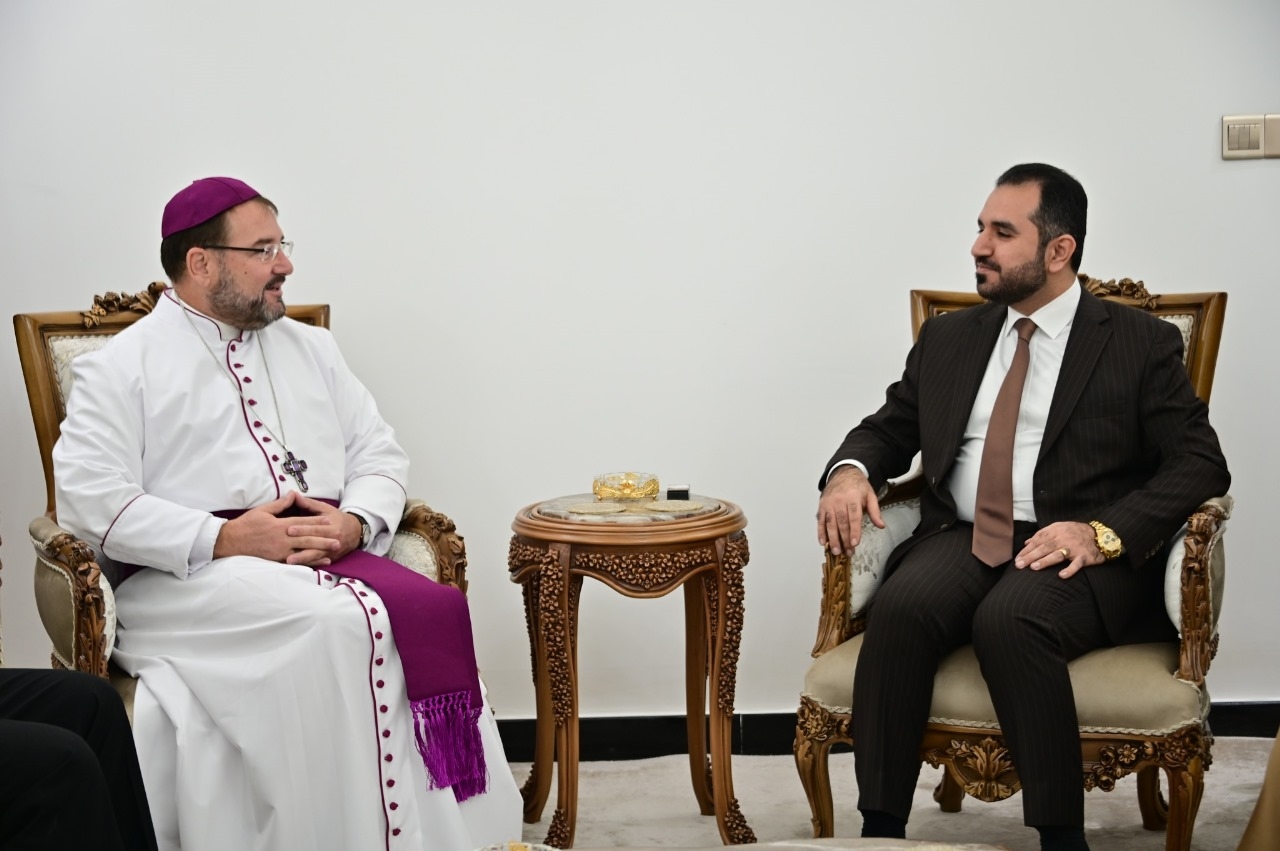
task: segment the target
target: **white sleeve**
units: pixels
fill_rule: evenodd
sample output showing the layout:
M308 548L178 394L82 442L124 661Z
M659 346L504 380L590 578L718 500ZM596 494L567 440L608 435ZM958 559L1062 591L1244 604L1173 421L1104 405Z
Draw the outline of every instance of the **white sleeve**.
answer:
M381 416L372 395L348 367L331 335L325 334L330 347L331 379L345 441L346 476L340 506L343 511L356 511L370 522L373 535L368 551L381 555L388 551L401 518L406 500L409 459L396 440L394 430Z
M222 521L208 513L146 494L142 488L143 424L140 383L112 369L109 350L82 355L71 365L74 380L60 437L53 451L55 494L59 524L114 561L161 569L185 579L190 564L204 564L203 546L207 545L211 556L210 534L215 540Z

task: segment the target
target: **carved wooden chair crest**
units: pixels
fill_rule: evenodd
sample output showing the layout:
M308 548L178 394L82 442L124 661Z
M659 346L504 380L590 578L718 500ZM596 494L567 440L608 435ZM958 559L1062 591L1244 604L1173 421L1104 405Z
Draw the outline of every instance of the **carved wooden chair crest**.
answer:
M150 312L167 285L156 281L138 294L108 293L95 297L89 310L14 315L14 326L46 483L46 514L30 523L30 535L36 554L35 583L38 612L53 645L52 664L54 668L71 668L111 678L131 710L134 681L109 663L115 628L114 599L110 586L98 567L93 549L57 525L51 452L59 436L72 380L71 364L77 356L102 347L113 336ZM433 579L467 591L465 545L452 520L418 500L408 500L389 557ZM290 305L286 314L297 321L328 328L329 305Z
M1134 645L1097 650L1070 663L1080 729L1084 787L1112 791L1118 779L1134 773L1144 828L1165 831L1167 851L1188 851L1213 741L1207 720L1210 705L1204 679L1217 647L1225 564L1221 540L1233 506L1230 495L1206 501L1188 520L1183 541L1175 542L1166 569L1166 610L1181 636L1178 643ZM818 633L799 706L794 750L797 767L811 807L814 836L832 836L835 824L827 755L835 743L851 744L851 702L854 672L865 626L862 613L879 582L888 553L912 532L919 518L919 478L894 484L880 504L886 527L883 531L864 521L861 543L853 555L826 555ZM944 770L934 796L945 812L958 812L965 794L988 802L1008 798L1020 789L1020 781L1006 750L996 716L971 647L963 647L944 660L935 679L933 701L920 749L921 760ZM1124 302L1174 323L1183 333L1186 367L1199 398L1209 401L1226 303L1226 293L1152 295L1131 279L1104 282L1081 274L1080 280L1093 295ZM912 291L913 333L931 316L978 304L977 293ZM1167 803L1160 790L1160 771L1167 776L1170 796Z

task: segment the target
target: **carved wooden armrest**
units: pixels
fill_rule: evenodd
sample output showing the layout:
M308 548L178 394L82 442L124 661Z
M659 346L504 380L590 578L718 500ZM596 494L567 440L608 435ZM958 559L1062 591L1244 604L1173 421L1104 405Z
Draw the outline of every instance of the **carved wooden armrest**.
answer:
M1218 646L1217 623L1221 605L1225 568L1225 558L1221 540L1233 507L1233 497L1226 495L1206 501L1188 520L1181 571L1181 603L1180 656L1178 678L1201 686Z
M815 658L831 650L859 631L851 629L850 594L849 584L851 577L850 554L846 552L836 557L828 547L824 552L821 600L817 636L811 654Z
M464 538L456 532L456 525L449 517L432 509L420 500L410 499L406 504L402 518L396 533L397 540L406 535L421 540L429 547L434 558L436 580L443 584L451 585L466 593L468 585L465 574L467 563ZM397 545L393 543L391 557L396 558Z
M879 572L893 547L914 529L918 521L918 512L914 514L914 502L923 490L923 477L918 473L890 485L880 494L879 503L888 523L890 508L906 518L905 522L894 522L885 530L877 529L865 516L863 522L862 541L868 545L873 537L884 536L887 545L872 545L876 553L869 559L862 543L856 556L846 553L836 556L827 549L824 554L822 590L817 638L811 652L814 657L820 656L862 631L865 627L863 612L865 602L878 586ZM855 574L863 575L873 571L876 575L866 593L858 593L854 586ZM859 571L854 569L855 557L859 561Z
M100 570L92 548L59 526L52 519L42 516L30 522L29 533L36 555L34 579L38 613L53 644L52 663L55 668L70 668L107 678L108 674L106 639L107 618Z

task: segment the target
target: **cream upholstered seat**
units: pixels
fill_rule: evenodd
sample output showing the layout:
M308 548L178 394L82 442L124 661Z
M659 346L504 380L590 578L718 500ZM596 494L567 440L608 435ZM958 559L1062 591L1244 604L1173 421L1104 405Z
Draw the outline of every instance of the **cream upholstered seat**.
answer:
M1135 773L1144 828L1167 829L1166 849L1188 850L1213 743L1207 720L1211 703L1203 680L1217 647L1225 564L1221 540L1233 507L1229 495L1207 501L1188 521L1180 540L1175 541L1166 566L1166 608L1179 633L1179 641L1099 649L1069 664L1080 727L1083 786L1110 791L1121 777ZM879 584L888 554L913 531L919 517L920 480L911 479L893 485L881 501L885 530L864 522L861 543L853 555L826 555L818 633L799 706L794 751L798 770L811 806L814 837L833 836L834 818L827 758L832 744L851 743L851 709L854 675L865 626L863 612ZM1005 748L994 709L972 648L966 645L944 659L935 678L931 709L920 750L921 760L944 770L934 797L946 812L958 811L965 794L987 801L1006 799L1021 788L1017 774ZM1119 300L1175 323L1183 333L1185 360L1193 386L1202 400L1209 401L1227 294L1150 295L1140 281L1104 282L1081 275L1080 279L1095 296ZM928 317L979 303L977 294L912 291L914 332ZM1170 794L1167 804L1160 792L1159 771L1167 775Z
M40 617L52 642L52 666L70 668L110 678L124 698L131 713L135 681L109 663L115 632L114 597L109 583L97 565L92 548L57 525L51 450L58 438L72 379L71 365L75 357L103 346L112 336L149 312L167 285L157 281L137 295L109 293L95 298L89 311L24 314L14 316L15 330L45 477L47 513L31 522L29 532L36 553L35 592ZM409 500L388 556L430 578L467 591L465 543L451 520L418 500ZM330 310L327 305L289 306L289 317L310 324L328 328Z

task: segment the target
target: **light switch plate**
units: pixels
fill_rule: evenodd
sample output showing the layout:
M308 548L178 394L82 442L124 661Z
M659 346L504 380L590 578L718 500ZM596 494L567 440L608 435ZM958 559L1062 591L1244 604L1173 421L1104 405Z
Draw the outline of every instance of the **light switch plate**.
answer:
M1263 155L1267 158L1280 158L1280 114L1268 114L1264 116L1263 133Z
M1222 117L1222 129L1221 146L1223 160L1262 158L1264 145L1264 115L1234 115Z

